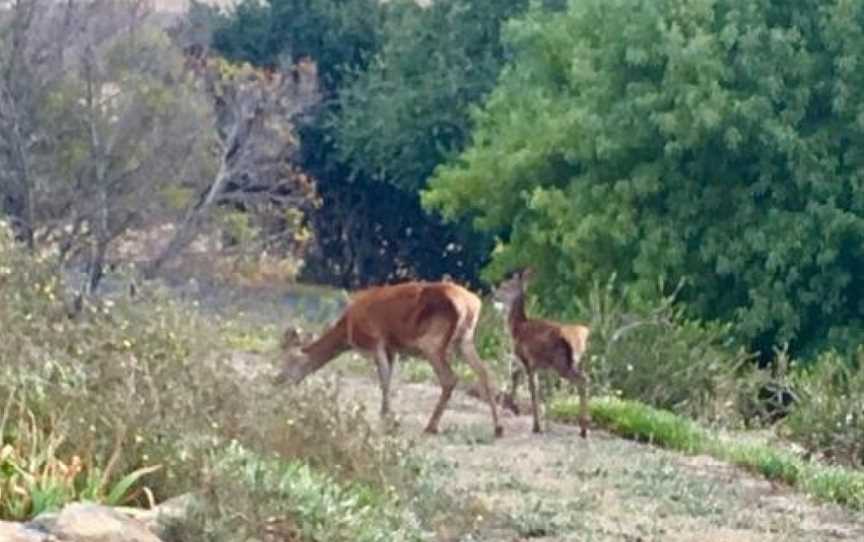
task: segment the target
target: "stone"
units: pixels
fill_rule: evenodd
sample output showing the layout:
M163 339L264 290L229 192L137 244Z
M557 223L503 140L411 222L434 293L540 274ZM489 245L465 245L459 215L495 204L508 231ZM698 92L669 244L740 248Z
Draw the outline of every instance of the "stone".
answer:
M161 542L157 536L148 530L143 522L127 516L111 508L91 503L74 503L65 507L58 515L53 527L53 533L61 542Z
M22 523L0 521L0 541L5 542L57 542L56 538L46 532Z
M143 523L150 531L160 536L165 536L165 531L166 525L183 520L188 516L191 509L198 504L198 499L194 494L189 493L166 500L157 506L149 510L137 508L119 507L116 510Z

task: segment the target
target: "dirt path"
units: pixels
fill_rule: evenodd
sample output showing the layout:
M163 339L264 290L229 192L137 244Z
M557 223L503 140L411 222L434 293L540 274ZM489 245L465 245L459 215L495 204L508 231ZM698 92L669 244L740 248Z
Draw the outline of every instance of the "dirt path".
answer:
M504 416L505 437L493 441L488 406L457 390L442 420L442 434L432 437L419 436L439 394L436 385L400 381L396 378L393 404L401 433L420 439L419 445L434 465L440 486L461 503L451 519L443 521L438 533L439 540L536 541L666 541L743 542L848 540L864 541L864 517L837 506L814 503L804 496L705 456L689 457L618 438L602 431L593 431L587 441L580 439L574 427L552 423L545 435L532 435L529 416ZM377 418L380 393L374 380L352 374L341 375L344 394L366 405L369 413ZM466 528L466 518L474 523ZM333 368L321 372L333 374Z

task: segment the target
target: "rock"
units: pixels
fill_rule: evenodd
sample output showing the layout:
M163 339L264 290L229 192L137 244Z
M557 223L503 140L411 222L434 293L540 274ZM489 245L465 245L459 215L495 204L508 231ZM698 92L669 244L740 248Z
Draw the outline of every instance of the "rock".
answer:
M147 510L136 508L119 507L114 509L139 521L143 524L152 532L160 536L165 536L165 532L166 526L173 522L181 521L189 515L189 511L197 503L197 498L192 494L185 494L167 500L152 509Z
M27 527L35 530L47 533L53 532L59 512L44 512L26 524ZM0 538L0 542L4 539Z
M0 541L5 542L57 542L56 538L46 532L30 526L26 524L0 521Z
M74 503L65 507L56 518L53 527L53 533L60 540L64 542L161 542L157 536L148 530L143 522L129 517L108 507L89 503Z

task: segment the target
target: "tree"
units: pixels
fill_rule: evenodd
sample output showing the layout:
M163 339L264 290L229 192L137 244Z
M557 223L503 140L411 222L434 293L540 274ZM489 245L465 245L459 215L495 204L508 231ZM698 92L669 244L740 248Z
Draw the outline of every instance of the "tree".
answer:
M864 52L864 5L846 0L794 3L715 1L580 0L569 4L565 14L552 16L537 8L509 26L507 34L516 58L476 117L471 146L459 157L437 171L423 203L451 218L470 217L478 228L501 238L486 276L494 280L511 267L531 262L544 273L537 291L546 310L566 311L595 279L615 273L647 296L661 282L689 281L681 295L692 317L735 321L739 335L766 354L776 342L790 341L796 351L806 353L825 345L854 346L864 337L862 271L864 248L859 241L864 231L864 156L859 152L864 134L864 74L857 65Z
M347 69L362 69L370 56L377 49L382 18L387 6L378 0L272 0L265 2L258 0L243 0L231 9L214 30L213 47L231 60L248 62L256 66L274 67L284 63L291 64L305 57L312 59L318 64L324 88L331 91L338 88Z
M18 236L32 249L34 245L34 235L36 206L34 193L38 188L38 174L35 156L44 137L39 130L39 105L62 72L63 51L70 29L72 8L41 0L15 0L0 15L0 159L2 163L0 170L0 209L10 218Z
M244 2L229 14L214 35L214 47L230 57L273 66L282 57L293 58L306 53L318 64L323 80L325 99L315 119L301 129L305 168L317 179L323 205L311 216L317 238L304 271L305 278L353 287L408 277L438 278L445 274L472 283L490 248L488 236L475 234L464 224L450 225L423 212L416 195L436 166L463 146L469 129L468 109L492 89L506 55L498 34L505 19L526 9L528 0L479 1L443 0L424 7L411 0L370 4L365 0L310 0L264 4Z
M309 240L305 225L306 214L314 209L317 199L314 180L298 168L299 147L293 121L318 101L318 83L316 66L310 62L301 62L284 72L259 69L246 64L236 64L202 54L187 56L187 62L212 103L216 116L213 128L218 135L219 160L218 167L206 189L195 199L189 202L185 216L172 239L163 250L149 265L146 274L153 275L168 261L189 245L201 232L201 228L210 220L216 207L238 211L234 219L241 221L244 230L258 229L257 242L246 242L243 248L247 253L268 250L299 258Z
M367 176L391 183L409 193L415 193L423 187L436 166L463 147L470 131L469 109L491 91L507 55L500 38L501 27L507 19L525 10L528 0L443 0L422 8L414 0L395 1L382 29L382 46L367 70L361 73L339 94L340 106L331 120L342 160Z
M0 66L5 67L0 85L0 172L3 209L15 222L21 237L33 246L58 248L62 264L83 265L87 272L83 294L97 290L112 245L132 229L167 223L180 224L175 238L149 269L153 271L192 241L205 223L213 224L213 208L240 210L250 219L246 225L257 234L255 247L296 254L308 243L304 215L316 202L314 181L297 168L297 135L292 121L319 99L315 64L301 63L283 70L265 70L208 59L203 50L179 45L191 33L176 27L170 35L143 1L114 0L41 4L41 0L21 0L7 12L0 12Z
M197 192L208 177L213 165L211 149L214 133L206 129L213 124L208 102L184 64L183 56L159 27L152 23L141 2L115 2L85 3L70 12L75 30L63 62L62 75L41 104L40 124L47 137L42 162L45 192L39 196L42 225L71 257L81 256L86 260L87 276L84 292L95 291L103 275L108 249L112 242L131 228L175 213L173 195Z

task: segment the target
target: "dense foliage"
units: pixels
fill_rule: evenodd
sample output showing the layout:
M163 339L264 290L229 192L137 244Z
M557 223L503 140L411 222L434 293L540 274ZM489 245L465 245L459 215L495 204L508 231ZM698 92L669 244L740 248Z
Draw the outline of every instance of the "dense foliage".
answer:
M410 276L437 278L445 274L473 283L491 248L488 236L471 231L466 223L443 224L439 218L427 215L420 206L417 193L436 166L462 148L470 130L469 109L492 89L507 54L499 39L502 22L527 8L527 0L467 2L463 0L447 0L424 7L410 0L370 4L364 0L341 2L314 1L260 3L248 0L219 20L212 44L222 54L264 64L308 54L320 66L329 99L303 132L304 165L317 179L324 204L313 218L317 244L311 254L305 277L352 287ZM306 26L295 32L284 30L302 20ZM364 17L352 18L349 14L362 12Z
M736 322L735 332L765 353L776 343L790 341L794 352L808 353L828 343L840 347L853 345L864 336L861 314L864 216L861 182L864 166L859 148L864 134L861 58L864 51L864 5L847 0L791 2L580 0L554 16L537 9L508 27L507 38L517 57L478 114L471 147L456 161L438 170L424 203L450 217L473 217L476 227L502 237L487 276L494 279L511 266L532 262L543 271L538 290L547 309L560 310L572 304L573 295L584 294L592 278L616 274L648 297L660 278L671 284L687 279L682 296L693 316Z
M462 148L470 130L469 108L492 90L506 55L500 39L500 30L505 20L525 10L528 0L481 0L472 2L456 1L433 2L428 8L419 7L414 1L396 2L385 22L381 49L367 70L359 75L340 95L341 106L333 122L339 149L345 161L366 174L392 183L412 193L425 186L426 179L452 152Z
M329 88L337 88L347 69L362 68L377 48L380 40L381 23L385 8L376 0L272 0L265 2L258 0L244 0L236 5L228 15L220 18L213 35L213 46L229 59L246 61L256 65L273 67L305 57L313 59L321 68L322 77Z

